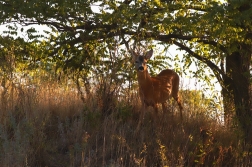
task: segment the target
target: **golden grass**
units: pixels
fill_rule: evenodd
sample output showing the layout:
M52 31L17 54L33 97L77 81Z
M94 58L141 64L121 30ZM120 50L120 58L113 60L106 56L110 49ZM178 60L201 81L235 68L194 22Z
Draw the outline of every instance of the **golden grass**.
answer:
M140 103L138 99L129 99L129 97L119 98L117 92L105 91L94 91L91 95L87 96L83 102L74 88L70 88L53 83L47 83L42 85L37 85L32 88L21 86L11 86L1 91L0 118L0 166L55 166L57 167L68 166L98 167L103 166L118 166L122 167L155 166L240 166L250 164L244 161L239 146L238 134L226 129L215 120L209 118L204 114L195 115L191 117L187 116L182 123L179 116L166 113L159 113L157 119L159 120L154 122L152 109L147 109L145 118L138 132L135 131L138 123ZM186 112L194 112L189 110L191 106L187 106Z

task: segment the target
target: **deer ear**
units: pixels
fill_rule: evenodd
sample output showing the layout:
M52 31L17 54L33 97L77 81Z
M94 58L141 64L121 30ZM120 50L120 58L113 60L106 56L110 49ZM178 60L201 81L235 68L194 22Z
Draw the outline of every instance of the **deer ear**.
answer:
M132 50L130 50L130 52L132 56L132 62L136 62L135 61L137 57L137 54Z
M153 53L153 49L152 49L146 53L145 57L146 59L150 59L152 57Z

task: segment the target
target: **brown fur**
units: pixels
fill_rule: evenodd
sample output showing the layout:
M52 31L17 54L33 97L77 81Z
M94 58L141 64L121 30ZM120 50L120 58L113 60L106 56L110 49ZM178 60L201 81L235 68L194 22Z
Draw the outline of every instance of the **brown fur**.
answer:
M178 104L180 109L180 115L182 119L182 110L183 108L178 94L179 88L179 77L177 73L172 70L168 69L161 71L157 76L151 77L148 72L147 68L147 64L148 58L149 60L153 53L153 51L151 50L147 52L145 56L141 56L136 54L137 53L132 52L133 56L133 60L136 64L135 65L136 67L139 86L139 92L140 96L143 106L143 108L147 106L152 106L157 114L158 110L157 105L159 103L163 104L162 105L163 112L167 111L166 102L169 98L173 97L175 101L177 101ZM143 119L144 115L143 116L144 113L141 114L141 119Z

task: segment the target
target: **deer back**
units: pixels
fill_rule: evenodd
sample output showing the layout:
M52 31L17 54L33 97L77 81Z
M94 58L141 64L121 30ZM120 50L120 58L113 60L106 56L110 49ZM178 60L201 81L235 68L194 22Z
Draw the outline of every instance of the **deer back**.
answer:
M143 99L143 101L149 105L153 105L159 103L163 103L168 99L175 93L175 95L177 93L176 88L178 88L178 86L176 86L179 81L179 77L178 76L174 71L168 69L161 71L157 76L149 77L151 78L146 78L143 82L139 82L139 91L141 99Z

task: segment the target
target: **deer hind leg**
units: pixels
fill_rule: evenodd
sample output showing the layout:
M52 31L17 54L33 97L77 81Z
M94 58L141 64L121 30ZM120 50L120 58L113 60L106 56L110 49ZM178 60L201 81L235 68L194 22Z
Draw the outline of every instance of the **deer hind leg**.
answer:
M153 104L152 107L154 108L155 114L158 114L158 108L157 104Z
M181 102L181 100L179 96L176 98L175 99L177 102L180 110L182 111L183 109Z
M162 103L162 108L164 113L168 113L169 115L174 113L173 112L173 111L171 107L170 100L167 104L167 102Z
M151 116L152 114L152 121L156 126L157 124L159 121L158 117L159 119L158 114L158 105L156 104L152 104L152 106L154 110L154 112L152 112Z
M179 91L178 86L174 86L176 87L173 87L172 94L172 96L174 99L178 104L180 112L180 114L181 120L183 117L182 116L182 112L183 108L181 102L181 100L178 94L178 89Z
M182 120L183 119L182 112L183 108L181 102L181 100L179 96L177 96L173 98L175 99L175 100L178 104L180 112L180 116Z
M162 106L163 114L167 112L168 112L167 104L165 102L161 104L163 105Z
M172 112L171 113L171 108L170 104L167 103L167 102L163 102L165 103L162 103L162 106L163 114L167 113L171 114Z
M169 117L173 116L173 112L172 112L170 104L166 102L161 103L162 105L163 114L162 112L161 122L165 122L167 118L171 118Z

